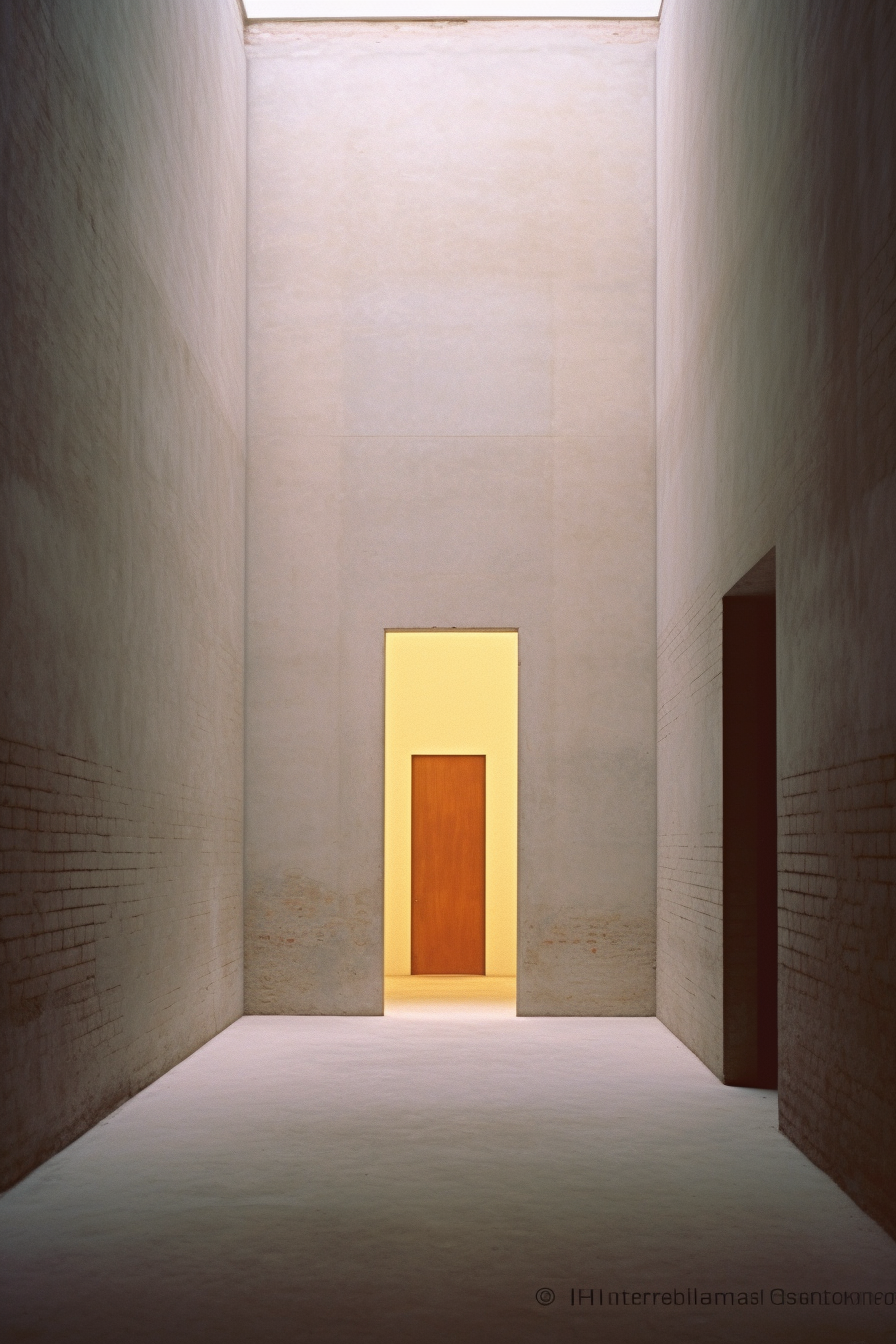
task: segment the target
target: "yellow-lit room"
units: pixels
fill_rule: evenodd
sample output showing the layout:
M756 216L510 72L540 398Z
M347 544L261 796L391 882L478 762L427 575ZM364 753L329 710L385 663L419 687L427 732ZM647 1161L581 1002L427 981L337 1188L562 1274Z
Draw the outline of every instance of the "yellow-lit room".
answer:
M385 1011L406 1010L406 1005L436 1004L515 1009L517 895L517 713L518 639L516 631L393 631L385 636L384 930ZM484 880L484 962L480 973L467 974L460 961L443 974L412 973L412 763L414 756L453 757L485 757Z

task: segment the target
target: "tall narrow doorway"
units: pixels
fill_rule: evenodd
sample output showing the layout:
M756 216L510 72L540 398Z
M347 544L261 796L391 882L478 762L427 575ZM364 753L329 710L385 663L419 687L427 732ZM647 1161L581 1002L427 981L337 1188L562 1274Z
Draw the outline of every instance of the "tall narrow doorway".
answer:
M456 994L472 992L462 978L479 977L476 993L515 996L516 953L517 751L518 636L516 631L387 631L385 645L384 966L388 992ZM442 977L429 987L416 982Z
M777 780L776 751L775 592L749 592L739 585L723 602L723 1077L728 1084L773 1088L777 1086Z

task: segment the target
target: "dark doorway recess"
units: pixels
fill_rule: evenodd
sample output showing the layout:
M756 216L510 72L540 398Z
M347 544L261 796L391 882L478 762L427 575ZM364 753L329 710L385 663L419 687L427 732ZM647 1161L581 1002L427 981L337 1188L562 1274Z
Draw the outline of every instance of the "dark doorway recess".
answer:
M778 925L777 918L777 796L774 553L770 554L723 599L723 1078L727 1084L772 1088L777 1086L778 1053L777 1000Z
M412 859L411 974L447 974L485 975L485 756L413 756L412 761Z

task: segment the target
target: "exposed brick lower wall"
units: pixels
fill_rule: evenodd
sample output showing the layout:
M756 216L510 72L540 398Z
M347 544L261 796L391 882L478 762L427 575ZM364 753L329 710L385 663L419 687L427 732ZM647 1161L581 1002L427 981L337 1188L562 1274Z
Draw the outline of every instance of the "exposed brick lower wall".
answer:
M780 958L779 983L781 1022L780 1118L783 1131L889 1230L896 1234L896 1195L892 1175L892 1154L896 1149L896 756L887 755L783 779L783 806L779 821Z
M0 987L4 1021L2 1053L4 1159L0 1171L0 1186L8 1185L227 1024L241 1011L241 800L217 796L214 811L208 810L208 794L180 785L156 793L139 787L114 768L25 744L0 740Z

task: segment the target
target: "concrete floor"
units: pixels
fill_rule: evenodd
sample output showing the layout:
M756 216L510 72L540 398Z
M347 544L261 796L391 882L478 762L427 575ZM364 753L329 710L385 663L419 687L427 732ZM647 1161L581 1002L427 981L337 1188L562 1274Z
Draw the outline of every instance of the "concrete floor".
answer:
M560 1340L657 1341L840 1341L857 1344L896 1339L896 1307L772 1305L770 1291L896 1290L896 1245L777 1131L774 1094L725 1088L655 1019L516 1019L511 982L440 1002L422 986L393 986L384 1018L243 1018L0 1199L4 1338L17 1341L260 1341L468 1341L507 1344ZM764 1305L607 1305L610 1293L764 1291ZM547 1306L535 1299L546 1288L556 1296Z

